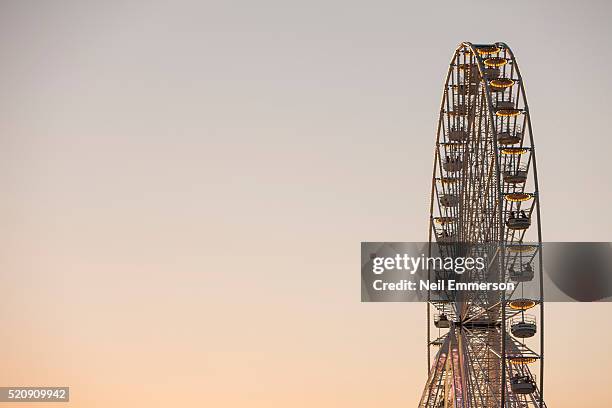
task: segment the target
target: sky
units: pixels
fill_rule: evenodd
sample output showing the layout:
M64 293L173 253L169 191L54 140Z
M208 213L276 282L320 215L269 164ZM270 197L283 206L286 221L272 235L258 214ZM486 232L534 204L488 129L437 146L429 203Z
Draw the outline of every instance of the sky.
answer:
M360 304L360 241L426 241L435 130L443 82L453 51L459 42L506 42L515 52L525 81L538 160L544 241L611 241L610 175L609 95L612 90L609 3L601 1L430 2L337 0L300 2L282 1L0 1L0 165L1 273L0 385L71 386L71 407L313 407L416 407L426 378L425 304ZM612 395L607 377L612 355L603 351L612 332L608 324L610 304L548 304L546 311L545 398L549 407L566 408L609 400Z

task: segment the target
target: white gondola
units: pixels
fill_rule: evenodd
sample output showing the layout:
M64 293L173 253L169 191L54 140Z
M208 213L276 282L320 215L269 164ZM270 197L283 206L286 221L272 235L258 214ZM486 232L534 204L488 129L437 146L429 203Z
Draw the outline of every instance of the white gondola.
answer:
M509 100L507 101L499 101L495 104L496 110L505 109L513 109L515 105L513 101Z
M522 140L523 134L518 132L502 131L504 132L499 132L497 135L497 139L500 144L505 145L509 145L518 143Z
M483 71L484 77L489 80L499 78L500 74L500 69L496 67L488 67L490 68L485 68Z
M446 161L443 164L443 168L448 172L454 173L455 172L461 171L464 167L464 162L459 158L451 158L447 157Z
M462 84L457 86L457 92L462 95L475 95L478 90L478 86L475 84Z
M533 380L528 376L518 375L518 374L510 378L512 392L516 394L530 394L534 392L536 387Z
M521 170L513 171L511 170L503 172L503 179L505 183L512 184L521 184L526 182L528 173L527 170L519 169Z
M512 215L506 222L506 225L508 229L515 230L524 230L530 227L531 223L531 220L529 216L522 215L520 216L516 216Z
M445 207L456 207L459 203L459 199L457 195L451 194L446 194L440 198L440 204Z
M434 340L430 343L430 344L434 346L442 346L443 342L443 340L439 338Z
M434 318L434 325L438 328L449 328L450 326L450 322L447 317L444 313L442 313Z
M532 299L524 298L517 298L519 299L514 299L510 301L508 305L509 305L512 310L520 310L524 311L532 308L536 306L538 302Z
M453 243L457 240L455 240L456 236L453 234L449 234L445 232L445 233L442 234L438 236L438 238L437 242L441 245L448 245Z
M508 88L504 87L498 87L492 86L489 88L492 93L501 93L505 92Z
M467 115L468 111L468 109L467 105L463 104L455 104L451 111L447 112L452 116L463 116Z
M528 263L519 266L518 271L514 266L510 266L509 273L510 279L516 282L528 282L534 279L534 271L532 265Z
M511 333L518 338L529 338L534 336L537 331L537 327L535 318L531 316L525 315L518 318L514 319L510 322Z
M480 79L480 75L477 64L470 64L465 66L464 66L462 70L466 81L467 82L473 85L478 83Z
M464 73L464 75L469 76L478 75L478 67L476 63L464 63L459 66L460 71Z
M448 133L448 139L453 142L462 142L466 140L467 140L468 136L467 132L464 130L460 130L451 129Z

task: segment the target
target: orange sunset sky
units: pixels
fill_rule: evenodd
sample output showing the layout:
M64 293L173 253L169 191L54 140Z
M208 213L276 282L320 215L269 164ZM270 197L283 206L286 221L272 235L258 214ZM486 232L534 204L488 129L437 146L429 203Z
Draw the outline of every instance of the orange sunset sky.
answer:
M313 1L11 1L0 1L0 161L1 273L0 386L71 386L71 402L62 407L353 407L416 407L426 378L425 304L360 304L360 241L422 241L427 239L430 178L436 124L443 81L453 50L459 42L507 42L516 53L527 89L538 157L544 241L611 241L610 172L609 96L612 92L609 9L608 2L501 2ZM609 304L551 304L547 305L545 402L555 408L599 405L610 399Z

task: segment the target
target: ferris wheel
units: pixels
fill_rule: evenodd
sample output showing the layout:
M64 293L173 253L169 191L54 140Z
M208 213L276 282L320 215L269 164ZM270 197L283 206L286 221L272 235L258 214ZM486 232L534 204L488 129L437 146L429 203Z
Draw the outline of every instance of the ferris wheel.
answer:
M418 407L450 408L479 407L543 407L544 349L544 318L542 276L540 205L533 134L523 80L513 52L505 43L475 44L464 42L455 51L446 77L438 122L431 195L429 241L442 254L449 256L485 254L489 262L486 268L472 276L471 280L511 282L515 288L511 291L466 293L459 297L430 291L427 304L428 378ZM430 279L444 278L443 271L429 270Z

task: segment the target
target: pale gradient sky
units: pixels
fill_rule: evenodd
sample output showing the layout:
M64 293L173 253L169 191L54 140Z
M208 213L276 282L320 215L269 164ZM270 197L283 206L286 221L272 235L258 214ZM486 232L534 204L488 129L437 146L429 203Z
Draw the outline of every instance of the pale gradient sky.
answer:
M538 155L545 240L611 241L612 218L606 216L612 199L610 161L609 96L612 92L609 2L527 1L430 2L335 0L299 1L0 1L0 160L1 274L0 385L71 385L71 407L401 407L416 406L426 377L424 304L360 304L359 241L420 241L426 238L434 135L443 80L452 52L459 41L507 42L515 51L526 83ZM571 305L547 307L546 398L549 407L566 408L610 400L609 305Z

